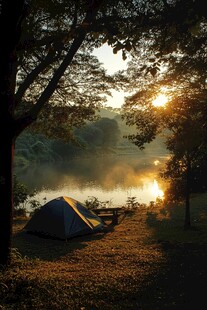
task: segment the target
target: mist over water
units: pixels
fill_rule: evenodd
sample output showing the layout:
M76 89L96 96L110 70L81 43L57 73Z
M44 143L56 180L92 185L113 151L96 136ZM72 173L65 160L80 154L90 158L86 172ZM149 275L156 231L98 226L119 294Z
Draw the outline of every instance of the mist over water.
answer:
M74 159L66 163L58 163L30 166L24 169L16 168L15 172L20 180L32 190L36 189L38 193L35 198L42 204L60 196L69 196L83 203L91 197L96 197L100 201L110 201L112 206L120 206L125 204L128 197L136 197L136 200L141 203L148 203L156 200L157 196L161 194L165 187L164 183L159 180L158 174L159 170L166 161L166 156L147 155L143 156L139 155L110 155L102 157L94 157Z

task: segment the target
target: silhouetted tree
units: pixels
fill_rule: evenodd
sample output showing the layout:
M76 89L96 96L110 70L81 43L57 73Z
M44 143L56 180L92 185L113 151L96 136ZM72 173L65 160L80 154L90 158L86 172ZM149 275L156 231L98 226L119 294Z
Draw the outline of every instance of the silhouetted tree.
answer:
M126 100L124 107L124 117L129 125L136 126L136 132L127 136L131 141L140 148L144 148L145 144L150 142L159 134L164 134L166 145L171 154L171 158L168 162L163 176L171 181L174 189L178 189L175 193L174 197L181 199L185 198L185 216L184 225L185 229L190 228L190 195L193 190L195 181L199 176L204 168L206 169L206 165L203 165L206 159L207 154L206 133L206 108L207 94L203 80L199 74L199 70L190 74L187 69L184 76L178 76L173 80L169 79L170 73L167 74L167 78L159 81L151 86L149 90L143 90L138 92ZM168 96L169 100L165 106L156 108L153 104L153 100L158 93L162 91L162 87ZM172 75L175 76L177 69L173 69ZM204 184L199 183L202 189Z

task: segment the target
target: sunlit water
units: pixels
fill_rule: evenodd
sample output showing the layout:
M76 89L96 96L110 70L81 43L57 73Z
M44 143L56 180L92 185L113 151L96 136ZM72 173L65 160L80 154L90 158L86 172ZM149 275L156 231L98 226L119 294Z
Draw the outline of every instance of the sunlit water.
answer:
M42 204L60 196L69 196L83 203L91 197L96 197L99 201L104 202L108 201L110 206L123 206L129 197L136 197L136 201L140 203L148 203L151 201L155 201L158 196L162 199L165 186L158 177L159 170L166 160L166 156L139 156L132 155L130 156L115 156L95 157L72 160L66 164L60 163L61 164L39 165L31 166L24 170L16 169L16 173L22 182L32 189L36 189L38 192L35 198Z

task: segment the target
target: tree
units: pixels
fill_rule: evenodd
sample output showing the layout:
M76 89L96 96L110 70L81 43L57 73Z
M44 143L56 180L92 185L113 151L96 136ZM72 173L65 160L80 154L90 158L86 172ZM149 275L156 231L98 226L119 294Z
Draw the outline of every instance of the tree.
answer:
M102 130L102 147L104 148L111 147L115 147L120 137L120 132L117 121L114 119L110 119L106 117L104 117L99 120L95 122L94 126L101 130Z
M94 127L94 123L90 123L88 124L75 130L75 135L76 139L78 142L80 147L81 147L84 149L86 147L94 148L102 145L103 137L103 133L100 129L95 126Z
M16 3L10 0L0 0L0 27L1 31L0 64L0 115L6 126L7 136L5 130L1 131L0 139L1 143L0 180L1 205L0 210L0 264L4 265L9 263L10 255L12 228L13 193L12 181L13 175L12 168L13 164L15 140L22 131L37 120L44 106L49 110L51 102L55 103L54 111L59 111L58 117L64 117L68 110L65 106L63 116L58 108L59 100L58 93L59 89L69 87L63 79L70 65L75 61L75 57L80 50L83 54L82 59L86 56L85 51L90 51L106 42L112 47L115 53L119 50L123 49L123 58L126 58L126 54L131 48L131 34L134 28L143 27L143 17L146 13L146 5L140 2L120 0L111 1L95 0L60 1L20 0ZM86 114L90 117L92 109L96 107L96 102L87 101L86 106L80 95L77 109L74 101L70 103L69 113L74 113L78 119ZM77 70L79 70L78 57L76 60ZM83 105L83 111L79 107Z
M124 117L129 125L135 125L138 133L127 136L140 148L144 148L144 143L149 143L164 130L172 134L166 140L167 146L172 155L165 172L165 177L170 177L175 185L178 180L186 186L180 188L186 199L185 229L190 226L190 194L194 187L194 183L198 184L198 176L202 175L202 168L207 166L204 164L206 157L206 94L206 77L207 16L203 1L182 1L163 1L159 3L164 9L160 11L155 8L155 13L160 14L160 21L152 26L147 36L143 40L138 40L132 53L132 60L129 66L128 71L131 87L134 91L134 95L129 98L124 105ZM169 102L164 109L158 109L153 106L152 102L161 91L168 94ZM206 186L200 183L201 187Z
M202 53L203 54L202 61L200 61L200 67L206 72L206 65L207 27L207 15L204 1L194 0L177 0L173 1L155 1L147 5L151 5L154 15L154 21L150 20L150 29L147 34L144 32L140 35L139 28L137 32L137 41L136 39L136 35L133 36L133 48L131 52L132 60L129 65L130 80L131 82L130 88L135 92L150 87L152 79L156 80L158 75L160 77L167 68L171 68L175 65L180 66L179 69L181 72L187 68L191 71L190 69L194 70L194 64L198 65L198 60ZM182 67L180 64L180 58L182 58ZM143 79L143 75L145 75L145 79ZM176 76L173 77L177 80Z
M191 226L190 215L190 193L195 189L194 182L198 183L198 177L205 166L206 170L205 162L207 154L206 141L206 108L207 94L205 86L206 74L200 64L204 54L199 54L192 62L190 67L183 66L186 60L187 55L174 56L177 62L174 66L169 66L167 74L156 77L154 83L148 84L148 88L141 90L129 98L124 105L124 117L129 125L135 125L137 129L135 134L128 135L128 138L140 148L144 148L144 143L150 143L157 135L161 133L165 135L166 145L171 154L171 158L167 163L165 172L161 175L170 181L175 193L168 191L173 199L177 194L177 198L181 199L185 198L185 211L184 228L187 229ZM153 99L163 90L168 96L169 100L166 106L157 108L153 104ZM202 189L206 186L206 182L199 182ZM172 65L172 58L170 64Z
M172 155L170 160L168 160L166 169L162 175L166 178L170 179L170 183L177 186L181 195L180 197L177 198L185 199L185 206L184 229L188 229L191 227L190 208L190 196L194 189L194 178L196 179L198 171L203 169L202 161L206 158L206 146L204 143L204 129L200 126L202 119L200 111L196 113L195 108L193 115L187 112L186 117L181 117L181 120L177 120L177 126L176 130L172 136L167 140L167 147L170 151ZM174 197L178 194L177 189L174 193ZM174 199L177 201L178 199Z

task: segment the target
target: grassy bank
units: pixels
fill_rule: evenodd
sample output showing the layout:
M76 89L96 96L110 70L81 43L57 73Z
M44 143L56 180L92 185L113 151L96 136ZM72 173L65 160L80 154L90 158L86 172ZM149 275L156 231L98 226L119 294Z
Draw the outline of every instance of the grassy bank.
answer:
M47 310L51 309L70 310L105 310L174 309L204 309L207 279L207 194L192 198L192 229L188 231L183 231L183 208L175 208L171 210L160 210L156 207L138 209L134 214L129 214L120 219L119 225L106 227L104 231L93 235L75 238L67 242L41 238L24 233L22 229L26 223L26 219L17 219L14 224L13 251L13 262L10 268L0 273L0 309L11 310L29 309Z

